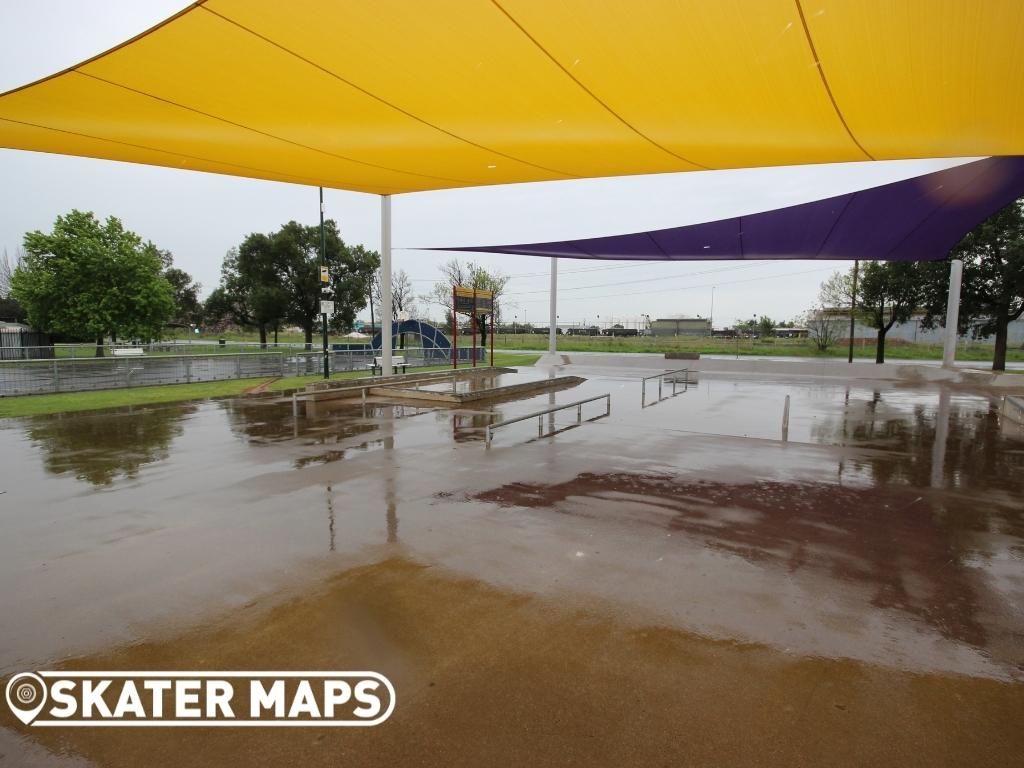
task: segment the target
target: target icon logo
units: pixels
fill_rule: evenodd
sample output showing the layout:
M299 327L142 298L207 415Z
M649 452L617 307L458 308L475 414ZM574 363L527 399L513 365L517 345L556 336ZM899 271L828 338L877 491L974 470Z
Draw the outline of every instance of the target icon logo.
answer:
M16 717L23 723L27 725L37 716L47 701L47 686L41 677L33 673L21 673L12 678L8 683L6 689L6 697L8 705Z

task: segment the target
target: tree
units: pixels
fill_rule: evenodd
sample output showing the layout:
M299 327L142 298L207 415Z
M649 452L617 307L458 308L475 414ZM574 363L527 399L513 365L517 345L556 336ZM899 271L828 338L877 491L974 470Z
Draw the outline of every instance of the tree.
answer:
M303 327L306 345L311 345L313 330L320 316L319 305L322 296L335 302L334 323L339 327L350 327L355 319L355 314L365 306L369 295L371 279L380 262L379 255L360 246L349 247L341 239L336 222L328 219L325 223L325 251L329 277L326 291L322 295L319 268L321 263L319 226L304 227L292 220L271 237L276 264L282 271L282 284L288 296L288 319Z
M808 330L809 337L813 340L818 351L824 352L841 339L843 330L848 318L842 314L844 310L848 311L852 300L852 269L849 273L835 272L819 286L818 302L804 316L800 321Z
M416 312L415 299L410 278L406 272L400 269L392 274L392 295L393 299L392 310L392 320L397 321L400 312L408 312L411 316ZM378 307L383 307L383 302L381 292L381 271L379 268L374 274L372 287L374 300Z
M102 225L92 213L74 210L57 218L52 233L46 234L38 231L27 233L23 239L27 254L11 276L11 293L24 307L30 323L41 330L76 337L86 336L97 339L97 356L102 355L103 336L150 338L158 337L164 324L173 311L173 288L162 275L159 253L153 243L144 243L138 235L125 229L117 218L111 216Z
M924 274L918 262L887 262L869 261L864 264L858 293L858 305L857 313L868 326L877 329L876 363L884 363L885 339L888 332L895 324L908 321L923 299Z
M849 309L853 299L853 268L846 272L837 271L821 284L819 291L819 301L822 306L835 310L842 309Z
M819 303L809 310L802 321L803 325L808 329L809 336L814 342L817 349L822 352L826 351L842 337L843 328L846 322L845 317L826 305Z
M758 333L761 338L769 338L775 335L774 334L775 323L769 316L761 316L758 321L757 328Z
M249 236L240 248L233 248L228 251L222 263L221 274L221 285L210 294L202 310L207 323L216 326L234 325L258 330L261 347L266 347L268 330L273 328L276 332L288 309L288 296L279 283L267 236L254 234Z
M21 260L21 253L16 253L13 265L5 248L0 262L0 321L17 322L24 322L26 315L24 309L18 301L11 296L11 279L14 271Z
M461 286L491 291L493 295L493 307L495 324L501 321L501 298L510 277L498 272L491 272L472 262L462 262L455 257L439 267L443 276L442 281L436 283L429 293L421 297L424 301L441 305L446 310L445 323L450 328L452 321L452 301L453 287Z
M292 220L272 234L250 234L236 250L229 251L222 268L222 290L213 292L207 306L221 317L230 314L240 325L253 325L259 328L261 343L266 343L266 330L285 319L303 327L306 345L311 347L314 328L320 318L320 298L329 298L335 302L335 315L332 322L336 327L351 327L357 311L365 306L372 274L379 264L379 255L360 246L348 247L341 239L335 222L329 219L325 224L326 260L330 278L325 291L321 292L320 271L320 231L317 225L305 227Z
M736 333L741 336L748 335L753 335L756 331L758 327L758 323L757 318L753 317L748 320L740 321L734 324L733 328Z
M992 370L1005 370L1009 323L1024 315L1024 198L1008 205L966 235L949 254L949 259L962 259L964 264L959 317L959 332L970 331L975 338L995 335L995 341ZM948 261L922 265L925 276L924 302L926 313L921 325L932 328L939 323L945 325L949 270Z
M5 247L0 264L0 298L9 298L11 289L11 280L14 270L19 264L21 259L21 255L16 253L13 265Z
M160 249L159 254L163 268L163 277L170 283L174 292L174 311L172 317L173 322L182 325L189 326L197 322L202 314L202 305L198 297L202 286L193 279L191 275L179 268L173 267L173 255L168 251Z

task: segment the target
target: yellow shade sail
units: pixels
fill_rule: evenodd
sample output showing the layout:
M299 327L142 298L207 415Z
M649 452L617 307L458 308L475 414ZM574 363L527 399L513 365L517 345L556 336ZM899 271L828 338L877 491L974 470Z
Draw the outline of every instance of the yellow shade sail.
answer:
M1024 3L1017 0L649 0L288 0L205 0L124 45L54 76L0 96L0 147L103 158L383 194L556 179L873 159L1024 154Z

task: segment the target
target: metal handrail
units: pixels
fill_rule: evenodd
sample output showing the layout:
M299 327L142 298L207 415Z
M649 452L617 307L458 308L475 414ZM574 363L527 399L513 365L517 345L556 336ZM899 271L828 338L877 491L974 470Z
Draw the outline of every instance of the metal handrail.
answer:
M559 411L575 407L577 408L577 424L582 424L582 405L604 399L606 403L606 413L602 416L606 417L610 415L610 393L552 407L518 417L487 425L485 429L485 446L489 448L492 440L492 430L533 418L538 418L538 437L543 437L543 416Z
M667 371L642 378L642 389L641 408L646 407L646 382L651 379L658 379L658 399L654 404L663 400L663 382L665 377L673 375L683 374L684 392L688 390L689 382L689 374L690 368ZM673 379L672 397L676 395L676 385L679 379Z

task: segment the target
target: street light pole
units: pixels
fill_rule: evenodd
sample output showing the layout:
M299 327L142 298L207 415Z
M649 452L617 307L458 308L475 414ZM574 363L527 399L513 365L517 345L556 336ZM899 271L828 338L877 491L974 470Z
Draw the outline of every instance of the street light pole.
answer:
M328 341L328 314L322 312L323 330L323 375L324 379L329 379L330 375L330 371ZM321 266L327 267L326 252L325 227L324 222L324 206L323 189L321 185L319 189L320 216ZM329 282L321 282L321 298L323 298L329 287Z
M712 286L711 291L711 304L709 317L710 335L713 336L713 320L714 304L715 286Z

